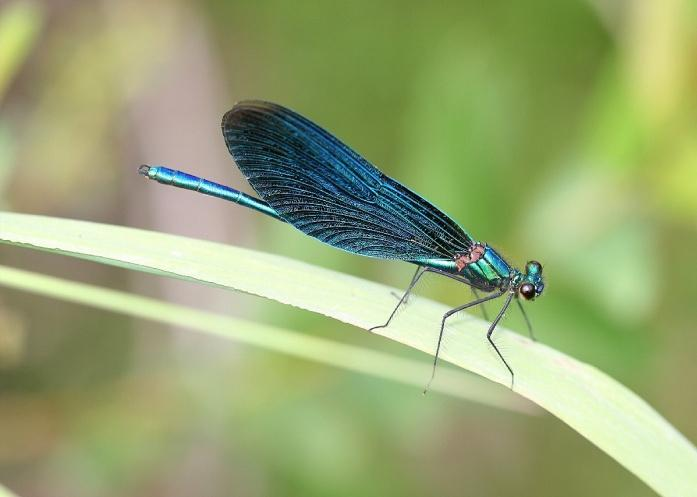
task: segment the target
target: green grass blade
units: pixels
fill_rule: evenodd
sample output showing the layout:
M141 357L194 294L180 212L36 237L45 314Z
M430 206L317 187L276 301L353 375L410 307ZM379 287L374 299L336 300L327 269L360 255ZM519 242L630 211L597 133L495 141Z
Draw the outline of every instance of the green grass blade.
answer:
M17 495L16 494L12 492L4 486L0 484L0 497L17 497Z
M395 302L388 287L281 257L208 242L120 227L3 212L0 216L0 240L17 245L65 254L92 260L239 290L319 313L365 329L384 320ZM661 495L671 497L697 496L697 449L643 400L602 372L548 347L501 328L496 335L497 343L516 372L516 392L536 403L561 419L636 475ZM443 359L507 386L511 378L484 339L485 322L471 316L467 316L448 327L442 354ZM415 299L390 328L378 331L387 337L427 353L433 353L438 321L447 307L424 299Z
M339 343L249 321L197 310L131 294L7 267L0 265L0 285L89 306L172 325L187 327L198 331L312 361L420 387L431 372L429 364L359 347ZM491 406L526 413L534 412L534 406L515 397L511 393L492 389L481 378L451 369L446 369L433 386L433 390Z

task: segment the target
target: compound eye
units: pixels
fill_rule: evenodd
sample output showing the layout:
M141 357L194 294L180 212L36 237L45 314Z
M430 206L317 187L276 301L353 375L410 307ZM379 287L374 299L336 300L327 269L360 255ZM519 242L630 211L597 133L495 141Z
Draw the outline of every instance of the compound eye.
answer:
M531 274L533 273L536 274L542 274L542 266L539 262L532 260L534 261L529 261L527 264L527 272Z
M535 296L535 290L534 286L530 283L525 283L520 286L519 293L527 300L532 300Z

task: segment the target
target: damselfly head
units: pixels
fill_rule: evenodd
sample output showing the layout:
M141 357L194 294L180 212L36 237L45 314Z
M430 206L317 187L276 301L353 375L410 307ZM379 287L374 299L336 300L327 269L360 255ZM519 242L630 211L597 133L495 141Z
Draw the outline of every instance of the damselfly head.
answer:
M544 282L542 276L542 265L536 261L529 261L526 265L525 270L525 274L518 288L518 292L525 300L532 300L542 294L544 289Z

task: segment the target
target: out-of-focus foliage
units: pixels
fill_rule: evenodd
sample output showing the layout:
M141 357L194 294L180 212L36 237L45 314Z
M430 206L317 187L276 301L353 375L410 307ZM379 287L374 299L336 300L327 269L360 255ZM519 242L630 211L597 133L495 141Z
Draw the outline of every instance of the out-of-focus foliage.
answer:
M541 340L603 369L634 388L691 439L697 440L696 335L697 263L697 7L689 0L611 2L603 0L503 2L299 2L205 1L33 2L13 0L0 4L0 204L7 209L139 226L246 245L401 286L409 281L411 267L348 256L234 206L141 182L134 171L140 162L162 162L236 185L245 185L226 154L218 120L236 99L262 98L287 104L333 131L377 165L428 198L519 265L531 257L544 263L548 287L544 298L527 307ZM0 480L21 495L498 495L653 495L645 486L553 419L530 419L469 406L433 395L423 399L417 390L243 349L235 350L180 332L144 333L152 325L3 289L0 306ZM0 263L138 292L316 334L335 336L334 323L247 297L56 257L2 248ZM432 278L421 291L453 305L469 297L467 290ZM353 343L402 352L347 327L342 336ZM511 312L507 326L523 330L520 318Z
M8 87L27 58L33 44L37 39L42 22L42 9L38 8L33 2L25 1L11 3L2 10L0 16L0 101L4 95ZM14 144L8 124L0 117L0 191L4 190L14 162ZM4 204L0 202L0 208Z

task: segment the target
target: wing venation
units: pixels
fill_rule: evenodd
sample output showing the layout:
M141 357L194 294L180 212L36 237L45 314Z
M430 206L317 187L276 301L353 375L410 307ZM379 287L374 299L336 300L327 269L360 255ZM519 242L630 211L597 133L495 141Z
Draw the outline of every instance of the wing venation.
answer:
M326 243L350 252L374 257L415 261L426 259L449 258L455 254L469 250L473 242L471 237L448 216L421 197L380 171L334 136L300 115L279 105L258 101L249 101L238 104L223 117L222 127L226 144L236 163L255 191L278 212L283 219L301 231Z

